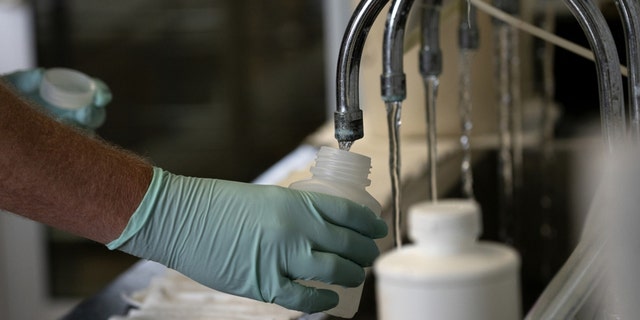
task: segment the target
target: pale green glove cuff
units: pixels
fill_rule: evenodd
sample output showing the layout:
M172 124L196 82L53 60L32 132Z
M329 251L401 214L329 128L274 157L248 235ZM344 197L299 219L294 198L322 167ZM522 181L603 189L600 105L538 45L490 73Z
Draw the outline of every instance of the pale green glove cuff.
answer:
M148 189L143 199L136 210L131 217L126 227L118 238L107 244L107 247L111 250L115 250L121 246L138 232L145 224L151 215L159 193L159 190L162 184L163 170L154 166L152 179Z

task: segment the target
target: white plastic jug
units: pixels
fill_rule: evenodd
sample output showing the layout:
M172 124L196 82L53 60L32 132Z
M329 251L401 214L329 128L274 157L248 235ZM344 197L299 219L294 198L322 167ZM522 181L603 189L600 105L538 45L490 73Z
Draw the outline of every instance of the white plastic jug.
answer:
M409 211L410 236L415 244L405 246L381 256L374 265L374 271L376 275L376 294L378 309L378 320L408 319L479 320L512 320L521 319L519 272L520 264L518 254L512 249L502 244L477 241L481 227L479 205L471 200L443 200L436 203L426 202L412 206Z

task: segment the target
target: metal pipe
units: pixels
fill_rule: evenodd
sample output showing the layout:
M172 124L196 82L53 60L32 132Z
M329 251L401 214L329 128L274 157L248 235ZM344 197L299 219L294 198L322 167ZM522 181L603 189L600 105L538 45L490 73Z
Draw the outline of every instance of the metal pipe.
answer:
M358 5L351 18L348 25L343 38L338 61L337 78L337 98L336 111L334 115L335 131L335 137L341 146L348 145L354 141L360 139L364 136L362 116L363 115L359 105L359 71L362 54L367 35L376 18L388 1L389 0L362 0Z
M625 34L627 63L629 69L628 84L628 97L630 121L630 130L631 138L636 144L640 144L640 50L640 3L636 0L615 0L614 2L618 9L622 21Z
M600 108L604 143L611 154L624 144L626 132L624 101L619 59L613 36L603 15L591 0L563 0L577 20L585 33L595 55L600 97Z

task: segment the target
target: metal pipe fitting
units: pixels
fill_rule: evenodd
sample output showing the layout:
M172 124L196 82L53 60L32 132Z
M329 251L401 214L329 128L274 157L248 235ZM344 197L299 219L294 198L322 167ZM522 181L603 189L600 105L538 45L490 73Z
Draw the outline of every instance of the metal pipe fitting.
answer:
M442 0L422 0L422 17L421 21L422 39L420 57L420 73L424 78L436 76L440 75L442 71L442 54L439 37L440 13L442 6Z
M463 50L476 50L479 46L479 30L477 22L477 10L475 6L472 6L470 2L468 0L460 2L460 20L458 32L458 40L459 48Z

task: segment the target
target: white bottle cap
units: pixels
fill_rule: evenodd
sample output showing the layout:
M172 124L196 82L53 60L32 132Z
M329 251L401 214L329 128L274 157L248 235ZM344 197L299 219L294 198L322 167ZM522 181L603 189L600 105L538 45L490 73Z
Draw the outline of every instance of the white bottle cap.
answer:
M409 233L410 238L417 243L418 246L427 248L431 251L438 252L448 252L461 250L473 244L477 239L481 232L480 209L479 205L473 200L459 199L449 199L436 202L425 202L414 205L409 209L409 222L410 226Z
M96 88L95 82L88 76L80 72L74 70L62 68L53 68L45 71L40 86L40 96L47 102L62 109L71 110L76 110L91 104L95 94Z

